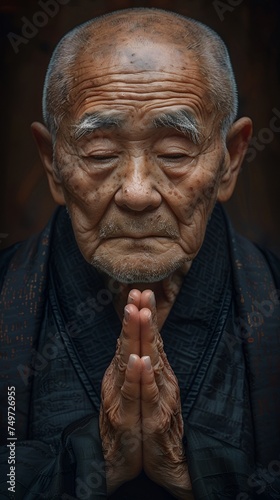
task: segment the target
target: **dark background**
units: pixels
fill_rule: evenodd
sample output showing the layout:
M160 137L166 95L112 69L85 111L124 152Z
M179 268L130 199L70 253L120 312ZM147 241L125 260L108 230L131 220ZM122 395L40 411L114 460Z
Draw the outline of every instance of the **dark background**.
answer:
M41 96L45 72L53 49L63 34L76 25L99 14L127 7L159 7L175 11L199 20L207 24L219 33L228 46L237 80L240 100L239 116L249 115L254 121L254 135L257 145L252 147L243 167L235 194L226 206L237 229L251 239L280 253L279 209L280 187L280 94L279 90L280 70L280 0L153 0L149 1L123 0L44 0L10 1L0 0L1 35L1 132L0 243L1 248L26 237L30 234L41 229L54 209L44 173L30 131L30 122L41 119ZM49 5L53 15L45 13L42 5ZM14 48L11 42L12 33L25 39L14 39ZM33 25L27 29L28 39L25 35L26 21Z

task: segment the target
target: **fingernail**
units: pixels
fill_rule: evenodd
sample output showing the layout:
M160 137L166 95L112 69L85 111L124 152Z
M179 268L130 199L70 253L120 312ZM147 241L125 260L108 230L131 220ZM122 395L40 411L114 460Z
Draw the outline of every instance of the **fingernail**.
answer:
M142 359L144 362L145 367L147 370L151 370L152 367L151 362L150 356L143 356Z
M128 309L125 307L124 310L124 317L125 321L128 321L129 319L130 314Z
M129 303L133 303L134 301L134 297L133 296L129 294L128 297L127 302Z
M129 369L132 369L134 366L138 357L134 354L130 354L128 362L128 365L127 365Z

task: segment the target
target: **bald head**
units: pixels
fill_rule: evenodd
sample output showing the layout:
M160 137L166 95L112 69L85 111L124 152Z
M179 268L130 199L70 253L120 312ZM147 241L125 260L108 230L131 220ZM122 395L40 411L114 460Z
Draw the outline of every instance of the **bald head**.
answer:
M118 50L125 52L125 47L138 46L147 47L147 53L151 44L163 42L178 51L185 52L192 55L197 64L202 82L206 89L209 102L206 104L212 106L214 112L218 115L221 132L225 134L236 117L237 107L236 85L227 50L223 42L216 33L206 26L198 22L175 13L158 9L139 8L113 12L93 19L75 28L64 36L56 48L51 59L45 80L43 100L43 114L46 125L54 137L71 104L71 91L75 85L75 73L78 62L89 60L95 61L100 57L100 64L114 52ZM142 60L143 65L153 65L151 57Z

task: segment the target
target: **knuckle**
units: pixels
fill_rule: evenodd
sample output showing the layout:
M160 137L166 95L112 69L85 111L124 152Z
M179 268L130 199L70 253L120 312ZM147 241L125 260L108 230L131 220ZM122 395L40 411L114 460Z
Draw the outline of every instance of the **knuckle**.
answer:
M154 365L153 367L155 375L161 375L163 371L164 367L164 362L162 356L160 356L158 360Z
M165 355L164 348L164 346L162 338L159 332L156 338L156 347L160 355L161 356Z
M121 354L116 354L114 358L114 362L116 370L122 373L124 373L127 367L127 363L124 362L123 357Z

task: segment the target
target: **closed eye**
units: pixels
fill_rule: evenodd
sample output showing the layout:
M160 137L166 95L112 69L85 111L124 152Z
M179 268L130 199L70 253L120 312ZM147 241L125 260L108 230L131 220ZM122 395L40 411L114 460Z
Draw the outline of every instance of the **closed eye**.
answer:
M104 170L114 168L117 164L119 157L117 154L88 154L84 156L83 157L83 158L87 165L89 169L99 169Z
M181 154L180 153L176 154L172 154L158 155L158 158L163 159L172 160L188 158L189 157L185 154Z
M91 155L87 157L96 161L109 161L117 158L117 156L115 155Z
M159 164L163 168L165 168L169 170L169 171L173 170L175 171L184 169L194 164L195 158L193 155L191 155L183 153L168 153L164 154L158 154L157 157Z

